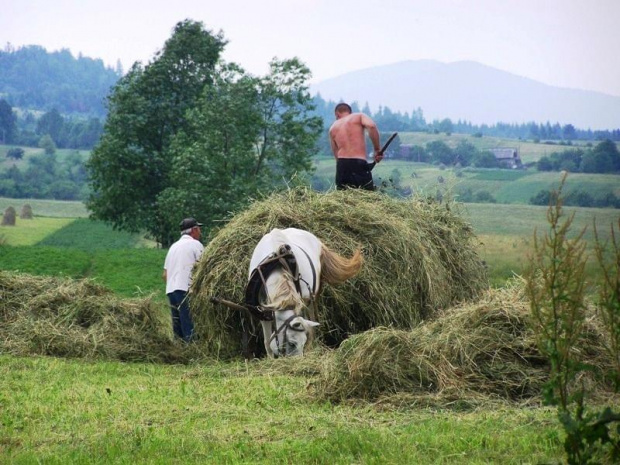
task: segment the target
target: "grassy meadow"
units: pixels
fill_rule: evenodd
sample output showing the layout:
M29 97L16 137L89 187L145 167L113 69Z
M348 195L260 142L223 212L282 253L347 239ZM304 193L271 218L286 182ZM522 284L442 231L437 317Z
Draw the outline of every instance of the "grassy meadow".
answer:
M332 464L371 463L555 463L563 458L563 433L553 409L491 401L487 404L451 406L411 405L396 398L387 403L333 404L312 399L308 387L313 381L313 373L278 369L291 361L211 362L177 365L75 360L48 357L18 357L0 354L0 463L328 463ZM139 235L122 233L89 219L83 205L76 202L30 201L35 215L33 220L17 219L17 225L0 227L0 269L38 274L93 278L126 298L155 292L161 304L162 318L168 318L161 273L165 252ZM534 229L546 230L545 207L517 204L464 204L459 207L478 235L480 255L488 264L492 285L500 286L515 273L521 273L531 246ZM416 183L418 191L435 193L438 175L449 178L435 167L387 161L379 165L376 172L386 177L393 167L400 167L402 178ZM540 174L468 172L462 178L497 186L495 193ZM604 231L618 218L618 210L570 208L576 212L575 229L591 225L594 217ZM319 170L333 177L333 161L319 161ZM0 207L13 205L19 213L23 200L0 199ZM538 180L539 185L556 185L558 173ZM523 198L530 185L519 194ZM592 243L590 231L585 236Z
M263 362L189 365L185 366L78 361L49 358L24 358L0 356L0 458L11 463L287 463L321 463L340 464L363 463L550 463L560 459L562 434L551 410L503 405L466 411L440 410L429 408L403 409L378 405L336 405L313 401L306 392L307 376L278 375L278 369Z
M429 142L438 141L442 141L454 149L460 141L466 141L474 145L478 150L482 151L498 147L517 148L524 164L530 163L538 161L541 157L550 155L551 153L566 150L567 148L585 146L588 144L582 141L574 141L572 146L561 145L551 142L537 142L525 140L519 140L488 136L480 137L475 137L465 134L453 134L447 135L443 133L437 134L422 132L404 132L399 134L401 143L406 144L424 146Z
M46 201L47 213L59 217L36 216L37 208L33 205L35 216L32 220L16 217L16 226L0 226L0 237L4 245L0 250L0 269L40 275L65 276L73 278L92 278L123 296L129 297L153 293L157 293L161 300L165 299L161 277L163 263L166 251L155 247L155 243L138 234L116 231L106 224L83 218L65 218L68 203L72 208L78 202ZM12 199L0 199L1 203Z
M539 172L535 170L506 170L466 168L458 170L454 169L443 169L431 164L386 159L375 167L373 174L376 184L380 185L382 181L393 179L395 169L400 173L400 184L403 188L408 187L414 192L434 197L437 192L448 193L458 200L459 194L468 189L474 194L484 190L494 197L498 204L529 204L529 200L540 191L557 188L562 174L555 172ZM617 175L601 174L572 173L566 178L565 193L578 189L584 190L596 197L611 192L620 197L620 179ZM322 179L324 185L334 185L335 163L333 158L322 158L315 161L316 176Z

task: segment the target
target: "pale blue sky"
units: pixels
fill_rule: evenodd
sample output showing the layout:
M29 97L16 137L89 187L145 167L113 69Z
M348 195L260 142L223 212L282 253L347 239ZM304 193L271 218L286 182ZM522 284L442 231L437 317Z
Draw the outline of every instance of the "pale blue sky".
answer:
M37 44L52 50L68 48L74 53L102 59L112 67L119 58L126 70L134 61L148 62L163 45L177 22L186 18L203 21L206 27L214 31L222 30L229 41L224 58L238 63L254 74L265 74L269 59L298 56L309 66L318 81L363 68L406 60L431 59L446 62L472 60L552 85L598 91L620 97L620 0L246 0L52 0L0 0L0 47L9 42L14 46Z

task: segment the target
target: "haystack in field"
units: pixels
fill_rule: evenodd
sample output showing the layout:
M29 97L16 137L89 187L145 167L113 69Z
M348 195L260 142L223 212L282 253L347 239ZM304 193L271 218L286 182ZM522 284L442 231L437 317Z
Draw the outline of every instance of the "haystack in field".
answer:
M463 402L482 397L522 401L539 397L549 374L549 365L538 349L534 335L528 324L530 313L522 283L516 281L504 289L489 290L481 300L446 310L437 319L424 323L410 331L379 328L351 337L340 346L324 364L319 376L313 386L313 392L316 397L338 402L353 399L376 401L387 397L407 395L415 401L432 398L446 405L452 402ZM602 344L602 336L591 319L584 329L581 347L587 362L598 369L599 374L607 372L612 367Z
M33 212L32 208L30 204L24 204L21 209L20 214L20 218L23 219L33 219Z
M5 211L3 215L1 225L4 226L15 226L16 222L16 212L14 207L10 206L5 210Z
M421 199L397 200L378 193L354 190L319 193L306 189L294 189L256 202L221 229L206 247L195 273L193 287L193 313L196 330L208 353L219 356L240 355L243 325L249 326L253 322L243 320L239 313L210 302L212 295L243 303L250 257L255 246L264 234L275 228L294 227L311 231L330 248L348 257L360 246L364 259L363 269L358 276L337 287L325 286L318 303L319 339L328 345L337 345L349 336L381 325L409 329L439 310L475 297L488 286L484 264L476 254L475 237L469 224L447 205Z
M168 333L169 323L160 321L161 308L148 298L138 299L121 299L105 288L88 280L76 280L47 277L40 277L23 274L0 272L0 353L9 353L17 355L45 355L130 361L183 362L189 360L187 349L172 341Z

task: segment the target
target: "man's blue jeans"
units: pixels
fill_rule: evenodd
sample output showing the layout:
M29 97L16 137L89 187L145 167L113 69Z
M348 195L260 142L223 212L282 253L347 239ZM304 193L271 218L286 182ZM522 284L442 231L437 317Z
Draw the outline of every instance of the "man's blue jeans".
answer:
M189 299L187 296L187 292L182 290L177 290L168 294L167 294L170 304L172 319L172 323L174 334L186 342L190 342L193 335L193 325L189 310Z

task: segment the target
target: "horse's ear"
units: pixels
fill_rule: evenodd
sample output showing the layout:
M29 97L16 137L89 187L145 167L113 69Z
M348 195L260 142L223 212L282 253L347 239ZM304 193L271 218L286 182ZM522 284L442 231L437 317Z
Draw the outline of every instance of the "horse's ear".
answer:
M305 319L303 319L304 323L309 327L315 327L320 325L320 323Z

